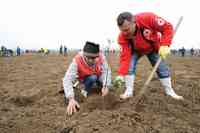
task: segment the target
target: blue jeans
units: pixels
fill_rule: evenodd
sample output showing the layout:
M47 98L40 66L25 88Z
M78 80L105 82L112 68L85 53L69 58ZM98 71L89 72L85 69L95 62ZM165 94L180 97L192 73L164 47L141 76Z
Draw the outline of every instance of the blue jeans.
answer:
M86 91L89 92L93 91L91 90L94 84L96 83L97 86L101 86L101 82L100 82L98 77L96 76L98 75L89 75L91 76L87 76L83 81L84 86Z
M157 74L159 78L168 78L170 75L169 69L166 63L162 60L156 71ZM134 52L131 58L131 62L129 66L128 74L131 75L132 75L134 74L135 76L136 68L137 63L141 56L137 54L139 53L135 52ZM158 54L153 52L153 53L148 54L146 55L152 66L154 66L159 58L159 55Z

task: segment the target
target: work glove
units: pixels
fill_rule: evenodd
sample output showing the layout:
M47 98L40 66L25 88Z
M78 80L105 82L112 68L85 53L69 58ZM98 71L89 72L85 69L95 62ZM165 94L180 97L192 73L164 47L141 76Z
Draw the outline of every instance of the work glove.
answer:
M122 86L122 85L125 81L123 76L117 76L114 81L114 84L118 87Z
M160 56L163 60L167 58L166 57L170 54L170 48L167 46L160 46L159 53Z
M117 81L121 82L125 82L124 77L122 76L118 76L114 79Z

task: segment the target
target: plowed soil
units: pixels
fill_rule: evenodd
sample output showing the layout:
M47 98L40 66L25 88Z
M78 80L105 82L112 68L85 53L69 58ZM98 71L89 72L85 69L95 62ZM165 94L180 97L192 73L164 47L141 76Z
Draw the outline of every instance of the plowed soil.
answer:
M29 54L18 57L0 57L0 132L3 133L85 133L200 133L200 57L170 57L166 60L170 67L173 86L177 94L181 95L186 99L183 101L177 101L165 95L162 87L156 75L154 77L146 91L145 94L140 103L136 104L136 98L138 95L140 90L152 69L149 63L145 57L140 60L137 69L135 85L134 97L128 100L124 101L119 100L119 94L123 92L122 89L113 87L108 96L104 97L104 98L97 94L90 95L86 100L78 94L78 90L76 90L77 94L76 98L80 103L81 108L78 112L71 116L66 116L66 106L63 94L58 93L62 88L62 79L67 68L75 53L72 53L67 56L63 56L52 54L45 56L38 54ZM112 69L112 74L113 78L117 75L118 59L118 54L111 54L109 58L109 62Z

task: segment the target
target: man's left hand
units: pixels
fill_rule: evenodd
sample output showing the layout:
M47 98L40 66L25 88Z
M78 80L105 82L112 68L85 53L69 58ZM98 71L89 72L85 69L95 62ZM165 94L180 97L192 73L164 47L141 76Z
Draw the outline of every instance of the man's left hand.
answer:
M159 54L162 59L166 59L166 58L170 53L170 48L167 46L160 46L159 53Z
M101 91L102 91L102 96L106 96L107 95L109 91L107 87L103 87Z

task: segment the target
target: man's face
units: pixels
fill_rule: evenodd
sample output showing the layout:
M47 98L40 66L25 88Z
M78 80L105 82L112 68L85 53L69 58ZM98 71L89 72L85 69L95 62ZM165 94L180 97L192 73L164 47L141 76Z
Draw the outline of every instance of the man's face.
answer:
M136 25L134 21L131 21L131 22L127 20L124 21L124 22L119 28L123 35L124 34L125 35L127 39L132 39L136 29Z
M88 56L84 55L84 58L86 62L89 66L91 66L95 64L95 60L98 56L93 57L95 56L90 56L86 55Z

